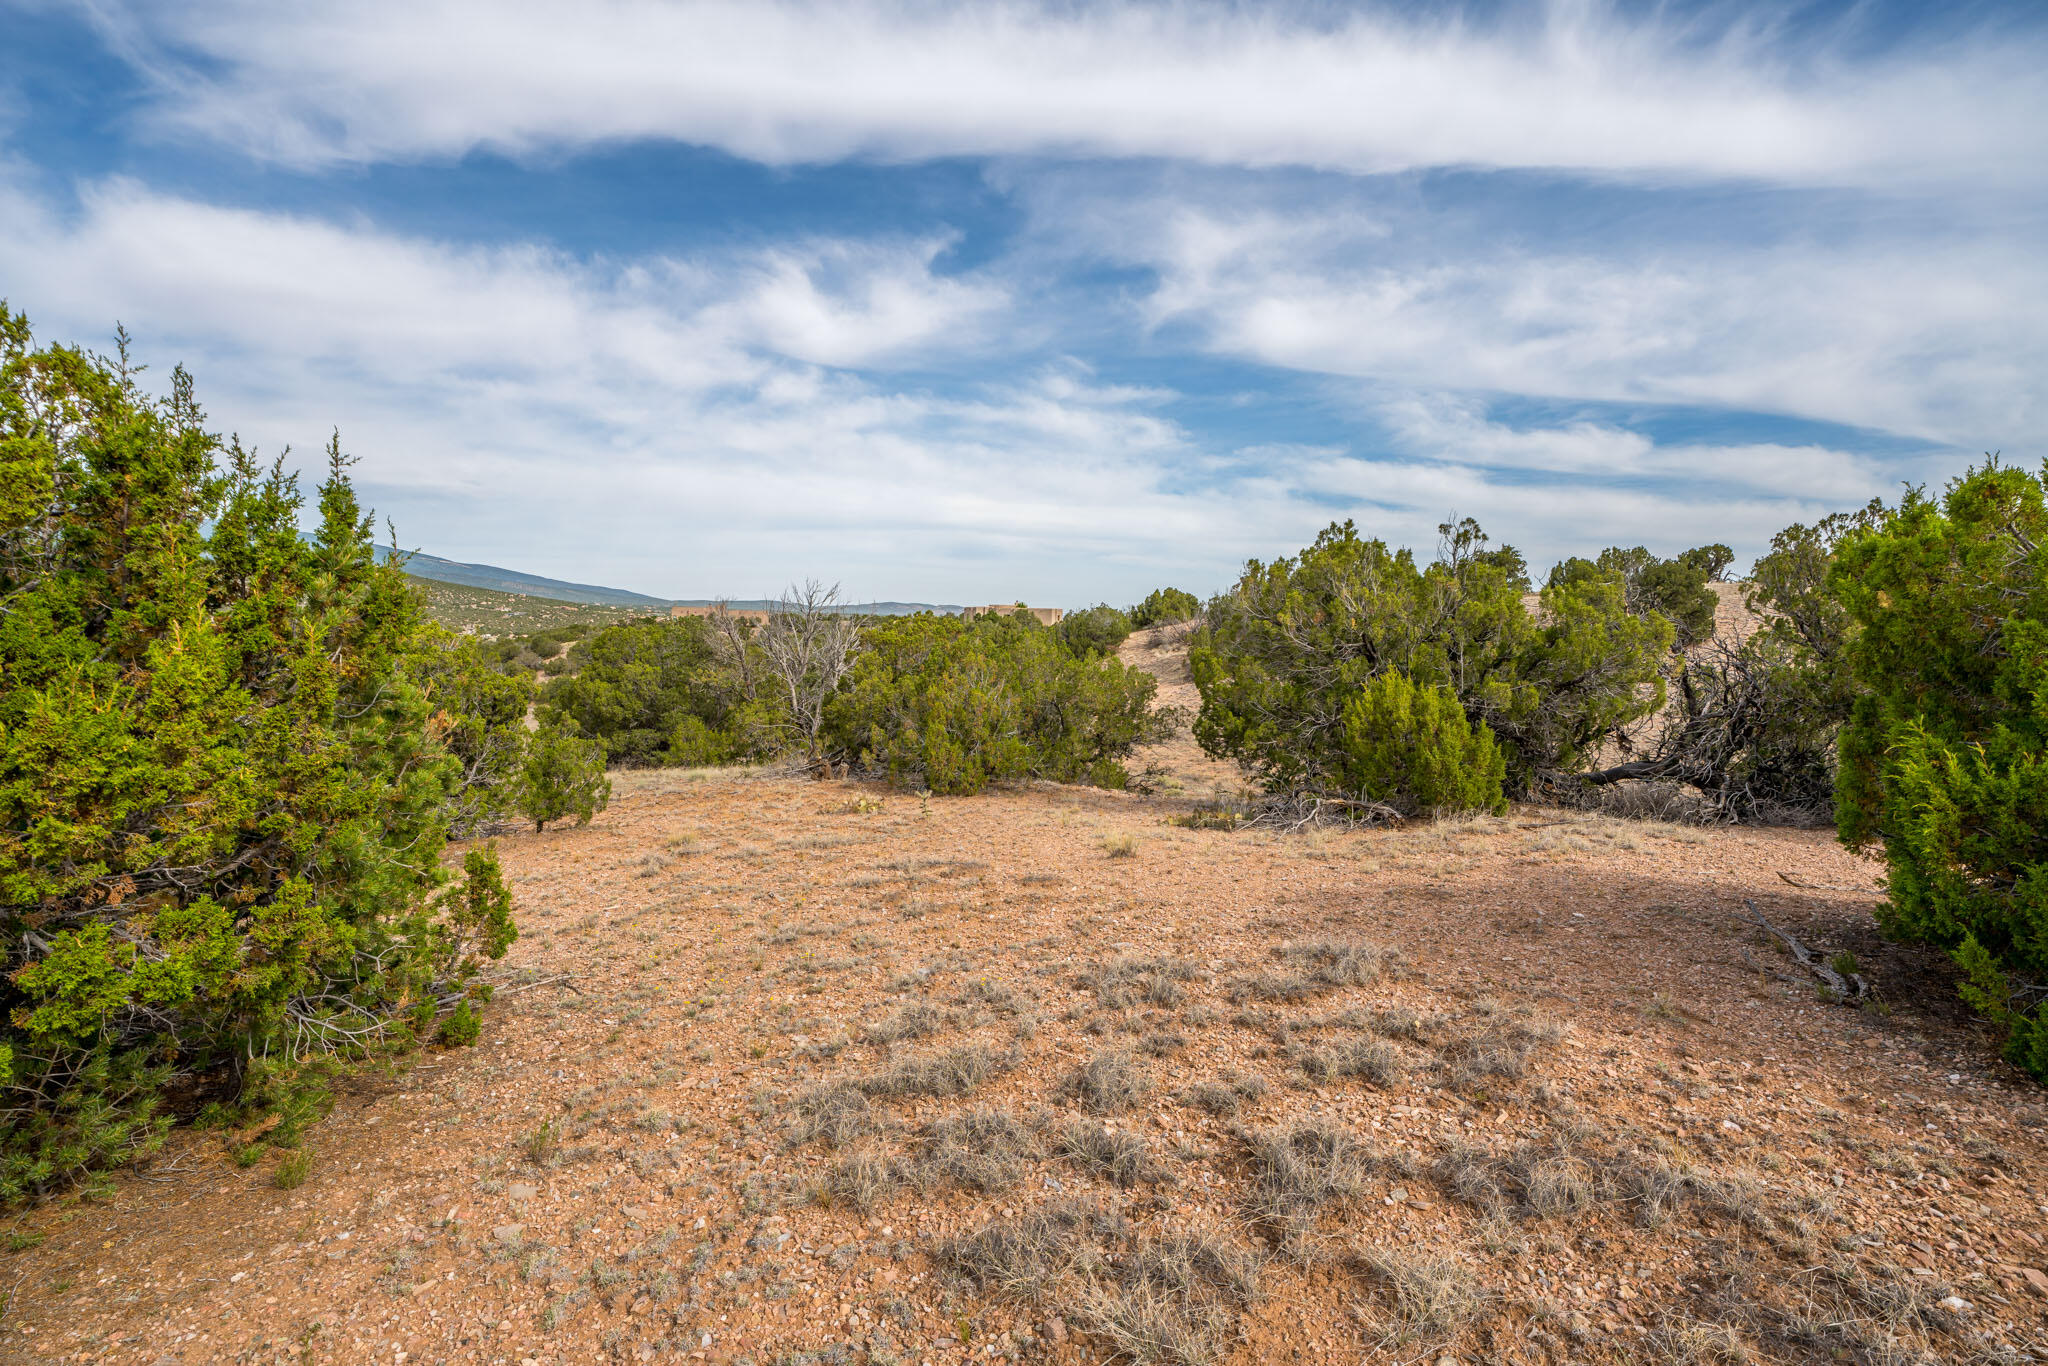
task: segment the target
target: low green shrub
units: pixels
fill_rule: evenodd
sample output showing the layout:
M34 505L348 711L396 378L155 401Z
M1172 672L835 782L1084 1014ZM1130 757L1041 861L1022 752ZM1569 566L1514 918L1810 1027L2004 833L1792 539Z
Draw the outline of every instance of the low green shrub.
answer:
M576 675L552 678L541 695L545 707L574 721L577 732L604 744L608 761L621 766L699 765L762 758L773 752L776 742L754 714L756 682L746 674L747 659L733 661L706 617L643 620L609 627L572 646L568 655Z
M534 822L536 833L544 830L547 823L574 816L578 825L584 825L609 803L610 783L605 771L605 749L602 742L579 737L571 723L558 715L544 716L529 741L522 769L519 798L522 811Z
M1128 612L1128 619L1134 629L1143 629L1175 623L1195 618L1201 612L1201 603L1193 594L1176 588L1168 587L1154 590Z
M1134 629L1131 618L1123 612L1106 605L1097 606L1066 615L1053 630L1061 642L1076 657L1114 655Z
M1575 772L1612 729L1651 713L1664 703L1663 669L1673 629L1660 615L1630 613L1620 573L1591 566L1553 577L1533 615L1523 602L1513 561L1483 549L1485 537L1472 525L1448 529L1447 554L1426 568L1380 541L1362 539L1350 522L1332 525L1296 558L1250 563L1234 589L1214 600L1190 650L1190 669L1203 700L1194 733L1208 754L1235 759L1271 791L1353 795L1346 711L1368 686L1397 671L1420 689L1447 689L1474 726L1485 725L1504 758L1508 790L1521 790L1549 774Z
M1346 760L1340 776L1346 790L1405 814L1482 810L1504 812L1507 804L1502 789L1507 764L1485 722L1473 724L1448 688L1417 685L1397 669L1370 681L1345 705L1342 743Z
M1077 658L1060 645L1054 634L1026 620L989 616L972 620L922 613L870 623L864 634L863 648L826 710L825 739L835 759L881 769L898 783L920 783L938 793L974 793L993 783L1034 778L1120 787L1128 778L1118 761L1158 729L1149 707L1157 685L1151 674L1109 658Z
M1846 657L1858 691L1841 735L1836 807L1840 837L1854 848L1882 842L1888 873L1879 920L1888 935L1949 950L1965 974L1963 996L2004 1032L2008 1058L2048 1082L2048 463L2038 476L1993 461L1955 480L1938 499L1911 489L1895 512L1843 539L1826 582L1852 622Z

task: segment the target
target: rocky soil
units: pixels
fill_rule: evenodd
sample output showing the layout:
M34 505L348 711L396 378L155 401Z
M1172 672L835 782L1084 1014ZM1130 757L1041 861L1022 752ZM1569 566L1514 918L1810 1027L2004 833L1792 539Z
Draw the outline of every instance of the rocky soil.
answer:
M190 1129L101 1203L63 1202L17 1220L0 1263L0 1360L27 1362L1083 1362L2019 1361L2048 1359L2048 1108L1957 1005L1940 961L1875 939L1876 870L1813 830L1710 831L1530 808L1499 820L1288 836L1177 825L1236 783L1182 740L1152 756L1153 795L1046 787L955 800L769 774L621 773L612 807L588 827L500 840L524 925L479 1044L356 1075L309 1138L305 1184L279 1186L280 1151L240 1169L233 1135ZM1882 999L1864 1010L1829 1002L1747 913L1747 904L1825 954L1854 953Z

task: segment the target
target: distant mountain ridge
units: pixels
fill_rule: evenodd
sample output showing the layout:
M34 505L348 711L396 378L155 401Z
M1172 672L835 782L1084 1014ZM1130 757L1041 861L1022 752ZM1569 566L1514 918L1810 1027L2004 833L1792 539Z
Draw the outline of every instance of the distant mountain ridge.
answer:
M580 604L622 608L645 608L651 613L663 613L671 606L710 606L717 599L663 599L616 588L562 581L496 566L459 562L421 552L401 553L406 573L415 577L464 586ZM963 609L956 605L896 602L849 604L847 610L884 615L901 615L924 611L957 613ZM764 610L774 605L767 599L733 599L727 604L736 609ZM394 553L389 547L379 546L376 553L380 563L388 561Z

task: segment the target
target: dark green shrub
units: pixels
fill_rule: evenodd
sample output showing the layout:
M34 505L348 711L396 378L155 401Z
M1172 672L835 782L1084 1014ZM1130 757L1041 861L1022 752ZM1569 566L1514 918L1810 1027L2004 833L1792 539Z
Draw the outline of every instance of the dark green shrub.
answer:
M1362 690L1384 674L1400 671L1419 687L1448 689L1472 722L1486 725L1500 745L1511 790L1551 773L1577 771L1603 735L1663 705L1660 669L1672 636L1668 621L1628 613L1620 575L1597 570L1555 577L1532 616L1504 565L1466 552L1420 569L1409 552L1359 538L1349 522L1331 526L1299 557L1249 565L1235 588L1210 604L1207 627L1191 644L1190 668L1203 699L1194 734L1212 756L1235 758L1270 790L1349 795L1345 711Z
M2048 741L2048 464L2038 476L1991 461L1953 482L1938 500L1911 489L1894 514L1843 539L1826 582L1853 623L1846 654L1858 690L1841 741L1836 817L1843 842L1859 847L1882 840L1889 875L1879 922L1894 937L1948 949L1967 974L1963 995L2005 1032L2007 1057L2048 1081Z
M1578 558L1566 560L1551 570L1550 583L1574 581L1591 576L1611 575L1620 578L1628 611L1637 615L1660 614L1674 624L1678 645L1689 646L1712 635L1717 597L1708 586L1710 568L1722 546L1687 552L1674 560L1661 560L1640 546L1628 549L1609 547L1594 562Z
M1676 560L1699 572L1708 582L1723 581L1735 558L1734 552L1728 545L1716 543L1682 552Z
M920 782L938 793L975 793L989 784L1032 778L1120 787L1124 774L1117 761L1157 730L1149 708L1157 684L1150 674L1110 658L1075 658L1050 633L1027 620L988 616L971 621L922 613L870 623L864 634L864 647L827 709L825 740L837 759L884 769L897 782Z
M764 742L747 718L748 682L728 666L718 640L706 617L646 620L609 627L571 648L577 676L553 679L542 692L545 705L573 720L579 733L603 742L609 762L625 766L720 763L772 753L772 741Z
M1401 814L1507 809L1502 787L1506 761L1486 724L1473 725L1451 691L1440 686L1417 687L1405 673L1395 669L1367 682L1345 705L1342 742L1345 761L1340 777L1345 791L1393 808Z
M578 736L572 723L557 715L544 716L529 741L522 769L519 796L521 810L534 822L536 833L544 830L546 823L574 816L578 825L584 825L608 804L611 786L605 771L606 750L602 742Z
M532 676L522 671L502 672L482 644L429 625L424 630L414 667L435 709L431 723L440 730L443 746L461 767L449 799L450 832L458 836L473 833L504 817L516 803L527 738L526 715L536 695Z
M1183 590L1169 587L1154 590L1128 612L1128 619L1135 630L1176 623L1197 617L1201 610L1201 603L1194 595Z
M1103 604L1066 615L1054 628L1055 634L1068 651L1078 657L1114 655L1134 629L1131 617L1119 610Z
M501 956L516 933L494 856L473 850L458 881L440 861L462 773L418 666L426 622L400 568L377 565L337 440L330 444L316 532L300 536L297 479L241 450L210 436L182 371L161 402L141 393L128 366L57 346L34 351L26 322L0 308L0 672L0 1087L4 1198L31 1196L122 1159L152 1141L168 1068L208 1072L226 1083L249 1058L361 1053L451 1009L486 959Z

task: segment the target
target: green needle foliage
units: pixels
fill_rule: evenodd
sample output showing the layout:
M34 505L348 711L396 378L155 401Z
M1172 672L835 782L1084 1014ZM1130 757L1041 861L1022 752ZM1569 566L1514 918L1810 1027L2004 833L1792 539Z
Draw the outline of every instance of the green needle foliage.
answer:
M1148 595L1127 614L1133 629L1142 629L1170 624L1191 619L1201 612L1201 604L1194 594L1175 588L1168 587L1155 590Z
M1341 773L1345 789L1404 813L1427 812L1504 811L1505 759L1485 722L1473 724L1448 688L1416 685L1405 673L1394 669L1365 684L1346 705L1342 741L1346 761Z
M1194 734L1211 755L1236 759L1271 791L1388 800L1361 792L1352 738L1360 698L1383 677L1398 672L1419 690L1447 692L1475 728L1471 738L1436 732L1445 742L1476 745L1465 757L1492 767L1491 749L1478 736L1497 742L1510 789L1524 789L1552 773L1576 771L1605 734L1663 705L1661 665L1672 640L1672 626L1659 615L1630 613L1620 573L1598 569L1552 578L1534 615L1522 604L1519 557L1485 550L1485 538L1472 523L1444 527L1443 554L1425 569L1406 551L1361 538L1348 522L1330 526L1297 558L1250 563L1235 588L1210 604L1207 626L1191 644L1190 668L1203 699ZM1414 801L1421 796L1412 782L1394 785Z
M1097 606L1068 614L1053 628L1058 640L1077 657L1114 655L1134 629L1132 619L1124 612L1106 605Z
M1841 839L1855 847L1882 841L1889 875L1879 921L1893 937L1941 946L1953 955L1966 974L1963 996L2005 1031L2007 1057L2048 1081L2048 746L2048 464L2038 476L1993 461L1955 480L1938 500L1911 489L1896 512L1843 539L1826 580L1851 624L1846 653L1858 692L1841 735L1836 810Z
M749 667L756 664L748 650L730 659L705 617L645 620L610 627L573 647L569 655L577 674L550 682L543 695L547 706L573 720L579 733L604 741L609 760L624 766L711 765L765 757L777 748L766 708L752 699L763 690Z
M826 743L839 758L883 769L897 782L919 782L936 793L978 792L990 784L1031 778L1121 788L1128 777L1118 761L1156 733L1160 724L1149 709L1157 684L1150 674L1110 657L1075 657L1050 631L1027 618L988 615L972 621L923 613L871 622L863 633L863 647L826 710Z
M547 823L574 816L578 825L584 825L608 804L611 788L605 772L605 747L601 742L578 737L572 723L557 715L545 716L530 741L523 766L520 793L521 810L534 822L536 833L544 830Z
M301 537L296 477L210 435L182 370L161 401L142 393L127 360L34 344L26 320L0 307L0 952L7 962L0 983L0 1202L30 1198L148 1148L162 1131L161 1092L174 1071L233 1081L257 1062L359 1054L382 1043L425 1037L477 993L481 964L503 954L516 933L494 853L472 850L458 879L440 865L465 767L421 660L426 624L400 569L378 566L337 439L329 448L315 534Z

